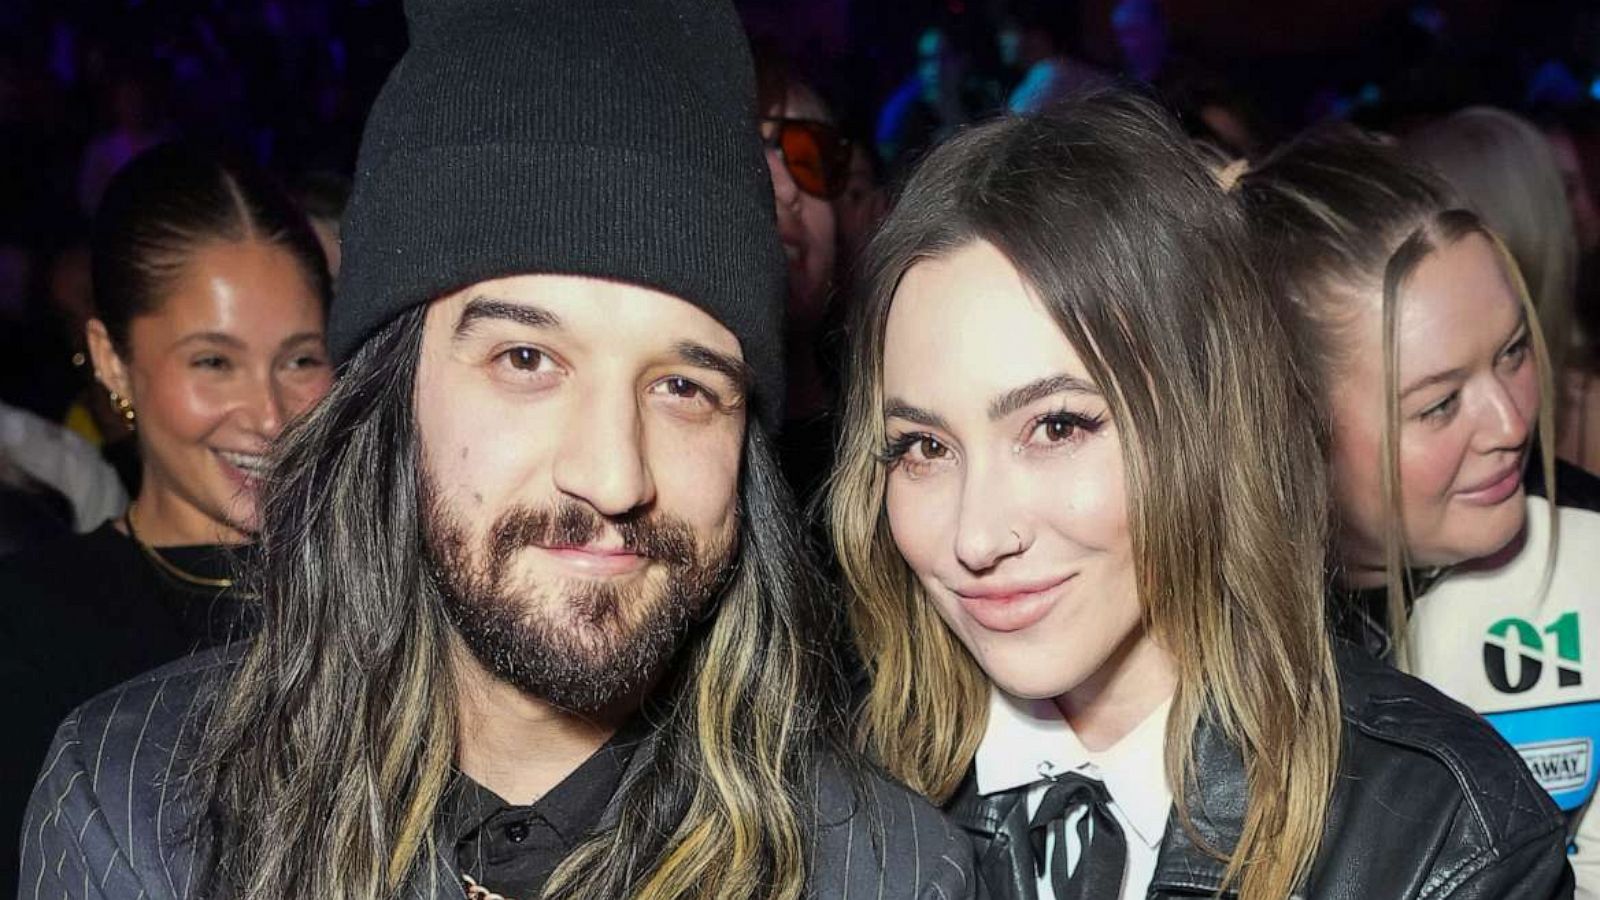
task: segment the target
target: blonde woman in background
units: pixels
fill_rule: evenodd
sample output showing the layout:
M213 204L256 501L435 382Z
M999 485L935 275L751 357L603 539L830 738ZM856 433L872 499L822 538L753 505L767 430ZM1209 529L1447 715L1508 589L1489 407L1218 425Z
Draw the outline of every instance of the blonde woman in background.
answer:
M1239 189L1257 235L1259 259L1271 261L1276 290L1304 313L1305 358L1322 383L1320 405L1332 428L1330 466L1337 525L1332 541L1335 613L1342 632L1483 714L1520 751L1536 777L1566 814L1578 885L1591 893L1600 887L1600 816L1585 815L1596 786L1593 746L1600 741L1600 681L1584 662L1600 658L1600 558L1600 484L1583 470L1555 461L1549 358L1533 305L1510 253L1484 222L1441 182L1388 147L1349 129L1309 134L1280 149L1241 179Z
M1352 650L1331 648L1323 620L1324 463L1310 385L1293 366L1285 318L1253 275L1244 220L1175 123L1147 101L1105 93L1032 117L1006 118L963 132L928 156L867 250L831 515L836 553L846 575L855 640L872 679L861 717L861 742L889 771L941 804L975 838L983 887L994 898L1347 897L1562 898L1571 892L1559 816L1506 744L1478 719L1427 687Z
M1595 472L1600 472L1600 382L1588 370L1574 364L1576 351L1596 337L1578 334L1575 308L1580 249L1574 226L1574 213L1558 158L1548 138L1534 125L1504 110L1473 106L1417 130L1403 141L1404 151L1439 174L1503 241L1520 268L1544 335L1557 392L1555 402L1556 452L1560 457Z

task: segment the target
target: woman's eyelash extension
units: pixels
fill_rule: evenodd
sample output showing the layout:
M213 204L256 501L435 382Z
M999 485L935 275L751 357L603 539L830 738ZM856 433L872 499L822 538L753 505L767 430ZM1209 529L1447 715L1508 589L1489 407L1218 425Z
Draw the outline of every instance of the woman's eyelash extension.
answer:
M877 454L879 461L885 464L892 464L901 460L910 449L924 437L919 434L908 434L896 438L888 439Z
M1095 433L1104 425L1106 418L1104 414L1090 416L1065 410L1060 410L1039 417L1035 422L1035 426L1054 423L1065 424L1089 434Z

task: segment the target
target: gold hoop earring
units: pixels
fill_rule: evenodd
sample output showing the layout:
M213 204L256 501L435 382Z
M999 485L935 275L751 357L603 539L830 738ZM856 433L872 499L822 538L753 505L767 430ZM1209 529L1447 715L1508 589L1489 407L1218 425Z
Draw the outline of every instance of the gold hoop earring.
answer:
M110 399L130 430L135 429L136 414L131 401L108 388L108 392Z

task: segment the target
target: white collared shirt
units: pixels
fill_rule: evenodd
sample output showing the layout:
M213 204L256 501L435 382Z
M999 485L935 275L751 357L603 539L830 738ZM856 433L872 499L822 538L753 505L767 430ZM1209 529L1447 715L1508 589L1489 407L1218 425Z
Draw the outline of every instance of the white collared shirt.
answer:
M1083 746L1052 700L1021 700L991 687L988 724L974 759L978 793L987 795L1028 785L1027 810L1031 820L1049 786L1049 777L1075 771L1104 783L1111 798L1110 811L1123 829L1128 850L1121 900L1142 900L1146 895L1173 802L1164 767L1164 740L1170 700L1162 703L1116 745L1096 754ZM1068 853L1068 872L1076 870L1080 848L1075 826L1088 809L1071 811L1066 820L1066 848L1059 847L1053 833L1048 842L1046 865L1037 885L1040 898L1054 898L1048 866L1055 853Z

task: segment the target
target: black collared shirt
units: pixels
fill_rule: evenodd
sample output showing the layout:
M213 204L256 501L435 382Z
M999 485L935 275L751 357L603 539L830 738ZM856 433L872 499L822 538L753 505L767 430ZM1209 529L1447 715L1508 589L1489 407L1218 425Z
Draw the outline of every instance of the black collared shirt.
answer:
M487 788L458 772L440 805L439 822L445 839L455 847L455 861L460 871L488 890L516 900L537 899L556 867L598 826L638 743L638 735L625 727L561 782L531 805L512 805Z

